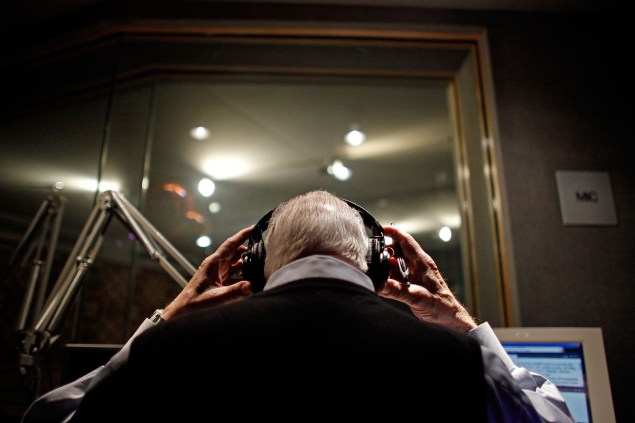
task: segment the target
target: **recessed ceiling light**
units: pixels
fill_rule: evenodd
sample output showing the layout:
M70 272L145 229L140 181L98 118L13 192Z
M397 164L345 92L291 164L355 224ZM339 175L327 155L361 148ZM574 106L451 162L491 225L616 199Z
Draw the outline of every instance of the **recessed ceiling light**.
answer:
M449 242L450 241L452 237L452 233L451 229L447 226L443 226L439 231L438 235L441 240L445 242Z
M216 202L211 202L208 207L210 213L215 214L220 212L221 208L221 207L220 203Z
M205 220L203 216L199 213L195 211L191 210L190 210L185 213L186 218L197 222L202 224Z
M211 179L207 178L204 178L200 180L198 185L198 189L201 195L205 197L209 197L214 193L215 189L215 184Z
M335 178L341 181L345 181L351 178L352 174L352 170L344 165L342 161L335 159L332 164L327 167L327 172Z
M359 146L365 141L366 137L365 133L361 131L356 128L354 128L347 133L346 132L345 139L346 143L352 146Z
M205 235L198 237L196 241L196 245L199 247L204 248L209 247L212 243L212 239L208 236Z
M190 131L190 136L195 139L198 140L203 140L207 139L210 135L210 130L203 126L199 126L192 128Z
M163 185L163 189L168 192L172 192L179 196L179 197L184 198L187 196L187 192L185 188L179 184L175 183L166 183Z

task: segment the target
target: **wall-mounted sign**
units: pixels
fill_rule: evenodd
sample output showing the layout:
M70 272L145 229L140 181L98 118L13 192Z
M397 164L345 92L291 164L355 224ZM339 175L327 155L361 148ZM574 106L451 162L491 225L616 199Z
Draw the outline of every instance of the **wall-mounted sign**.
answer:
M560 202L563 224L568 225L617 225L617 219L608 172L588 171L556 171L556 179Z

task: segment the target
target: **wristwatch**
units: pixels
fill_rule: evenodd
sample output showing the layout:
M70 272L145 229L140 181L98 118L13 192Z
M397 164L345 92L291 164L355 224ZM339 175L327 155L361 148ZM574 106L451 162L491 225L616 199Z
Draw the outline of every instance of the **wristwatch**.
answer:
M166 321L161 317L163 310L163 309L156 309L149 319L152 323L156 325L162 323Z

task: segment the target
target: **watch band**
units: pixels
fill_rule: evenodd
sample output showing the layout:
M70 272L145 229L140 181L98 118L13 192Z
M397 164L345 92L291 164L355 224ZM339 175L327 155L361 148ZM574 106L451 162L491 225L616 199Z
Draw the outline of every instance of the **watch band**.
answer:
M161 315L163 311L163 309L156 309L149 319L152 323L156 325L161 323L165 322Z

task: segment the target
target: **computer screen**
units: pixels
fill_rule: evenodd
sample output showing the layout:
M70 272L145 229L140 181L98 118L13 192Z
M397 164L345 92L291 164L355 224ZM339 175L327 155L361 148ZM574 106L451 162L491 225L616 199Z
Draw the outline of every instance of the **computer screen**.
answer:
M601 423L615 422L610 385L604 350L601 328L579 328L575 327L545 328L494 328L495 332L509 356L516 365L545 376L558 387L574 417L578 423Z

